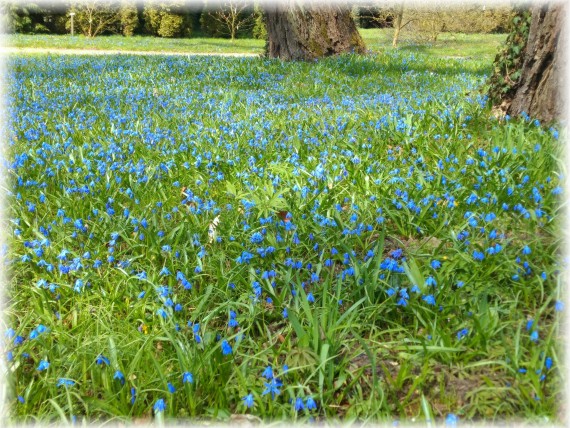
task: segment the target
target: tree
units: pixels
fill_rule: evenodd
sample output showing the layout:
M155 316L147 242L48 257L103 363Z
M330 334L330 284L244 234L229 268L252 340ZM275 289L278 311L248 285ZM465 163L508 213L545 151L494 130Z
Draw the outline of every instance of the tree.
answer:
M564 16L563 3L550 3L533 6L531 24L522 67L521 77L507 112L510 116L518 115L524 112L545 122L550 122L562 114L563 105L561 91L563 80L564 53L567 42L561 33Z
M121 5L119 11L119 15L120 27L121 31L124 36L132 36L139 25L138 12L136 4L134 0L122 0Z
M252 30L252 34L253 38L263 40L267 40L267 33L266 24L263 12L257 5L254 9L254 24Z
M0 29L4 30L7 33L26 33L45 32L40 28L40 24L34 23L31 17L32 13L41 11L40 7L34 3L29 3L23 7L14 2L2 2L0 5Z
M503 28L509 21L511 14L511 7L502 0L503 4L499 3L492 7L481 6L476 4L454 5L423 4L416 2L406 2L402 0L376 0L371 3L375 7L362 8L361 17L376 23L380 26L389 22L394 30L392 42L393 48L397 47L401 32L405 29L417 40L422 41L436 42L441 32L482 33L487 33Z
M234 41L239 31L249 29L253 26L256 16L253 12L253 6L250 2L243 0L229 0L220 4L220 5L216 10L206 13L210 18L217 23L216 27L221 30L223 34L229 35L232 42Z
M87 37L94 37L102 33L109 31L115 32L119 21L118 8L118 3L111 1L89 0L74 5L69 11L76 14L74 22L79 30Z
M540 3L533 6L530 11L530 23L526 40L520 36L520 28L524 28L524 12L520 12L515 19L517 23L507 41L507 47L495 59L495 73L491 79L490 96L493 102L501 104L500 110L512 116L517 116L523 113L545 122L550 122L561 117L563 112L562 87L565 63L563 57L567 43L567 35L562 32L565 11L562 3ZM516 65L515 69L509 70L509 65Z
M316 58L349 52L364 53L365 49L364 43L351 16L350 9L335 5L330 6L316 5L308 3L300 4L290 0L289 4L277 3L266 6L265 11L267 26L268 42L266 48L268 56L285 60L312 60Z

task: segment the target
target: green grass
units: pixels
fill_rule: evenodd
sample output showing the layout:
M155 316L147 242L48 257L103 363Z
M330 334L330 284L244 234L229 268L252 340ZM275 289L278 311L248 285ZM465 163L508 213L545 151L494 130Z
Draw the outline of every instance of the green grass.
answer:
M84 49L107 50L144 51L171 52L204 53L246 53L263 54L265 41L250 39L237 39L232 43L230 39L208 38L167 38L135 36L131 37L115 36L101 36L93 38L88 38L81 35L28 35L18 34L7 37L7 44L14 47L27 48Z
M404 30L401 32L398 48L405 51L415 52L419 52L439 57L463 57L476 58L484 62L491 63L499 48L506 38L506 34L479 34L445 33L440 34L437 41L432 43L422 42L414 40L414 34ZM381 52L387 49L392 49L393 29L360 29L361 34L366 44L367 48L375 52Z
M172 39L153 37L144 37L102 36L90 39L80 35L73 36L65 35L27 35L18 34L7 37L7 43L12 46L24 48L52 48L147 51L202 53L246 53L263 54L265 41L250 39L238 39L233 43L228 39L200 38L190 38ZM491 62L499 46L507 36L503 34L455 34L443 33L437 43L422 44L412 41L409 34L403 31L400 46L401 50L426 53L436 56L449 57L474 57L479 58L487 62ZM393 29L360 29L361 33L368 49L374 52L382 52L391 48Z
M483 94L491 63L477 58L455 60L400 49L367 56L347 55L311 63L289 63L259 58L12 55L8 62L9 159L9 284L5 342L9 417L17 422L122 421L185 418L230 421L238 419L345 422L441 421L453 413L462 421L522 420L557 423L564 380L560 358L561 279L560 186L566 169L561 159L563 135L528 118L493 119ZM272 398L265 376L283 383ZM299 398L305 404L312 396L316 409L294 409ZM255 405L248 409L243 398L251 394ZM184 373L193 373L193 382L184 383ZM67 378L74 384L57 386Z

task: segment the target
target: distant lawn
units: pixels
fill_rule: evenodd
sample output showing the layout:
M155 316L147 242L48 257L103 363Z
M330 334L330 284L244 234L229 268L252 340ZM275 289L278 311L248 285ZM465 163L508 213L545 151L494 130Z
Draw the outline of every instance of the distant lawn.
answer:
M403 31L398 44L398 49L410 51L416 51L431 54L440 57L474 57L492 61L496 54L499 47L506 39L507 34L474 34L452 33L442 33L436 43L421 42L414 39L413 34ZM392 48L393 29L360 29L361 34L365 42L368 49L376 52Z
M101 36L93 38L88 38L81 35L72 36L68 35L25 35L20 34L7 37L7 43L12 46L26 48L88 49L105 50L150 51L175 52L202 53L254 53L259 54L263 53L265 41L252 39L238 39L232 43L230 39L208 38L165 38L142 36L125 37L121 36Z
M131 37L115 36L102 36L90 39L80 35L73 36L67 35L23 35L19 34L7 37L8 44L15 47L38 48L83 49L147 51L202 53L248 53L263 54L265 41L252 39L238 39L232 43L229 39L209 38L165 38L138 36ZM468 34L446 33L442 34L436 43L417 43L409 33L403 32L398 49L405 50L423 52L441 57L472 57L483 58L490 62L494 57L499 46L506 38L506 34ZM360 29L361 33L369 50L376 52L391 49L393 29Z

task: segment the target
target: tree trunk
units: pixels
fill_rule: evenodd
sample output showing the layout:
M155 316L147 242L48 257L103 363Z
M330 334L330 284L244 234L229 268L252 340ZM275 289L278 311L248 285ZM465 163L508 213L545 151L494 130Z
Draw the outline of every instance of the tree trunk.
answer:
M398 41L400 32L402 27L402 23L404 8L404 6L403 1L400 5L395 18L394 27L394 33L392 43L393 48L396 48L397 46Z
M521 77L506 113L512 116L517 116L523 112L544 122L549 122L562 116L563 110L563 95L562 86L566 63L564 56L566 44L565 34L561 32L564 25L564 8L563 3L546 3L533 6L530 30L525 51Z
M316 58L350 52L365 53L365 46L348 9L337 6L323 6L311 4L307 1L302 5L291 0L288 6L279 2L267 5L266 12L268 43L266 47L268 56L285 60L312 60Z

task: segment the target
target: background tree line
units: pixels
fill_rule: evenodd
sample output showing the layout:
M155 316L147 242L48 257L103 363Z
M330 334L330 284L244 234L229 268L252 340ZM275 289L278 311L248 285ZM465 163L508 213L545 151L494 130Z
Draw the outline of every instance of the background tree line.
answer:
M121 34L125 36L142 35L164 37L213 37L234 38L243 37L264 39L266 35L261 9L254 3L242 0L230 0L210 6L207 0L190 2L182 0L150 1L120 0L88 0L80 2L62 2L58 1L37 3L30 3L26 5L6 2L2 3L3 29L8 33L47 34L69 34L71 27L70 13L74 13L74 31L89 37L101 35Z
M229 0L210 5L207 0L190 2L182 0L148 1L120 0L88 0L81 2L63 2L55 0L51 2L20 4L3 2L4 28L8 33L51 34L70 34L70 12L75 12L74 23L75 31L89 37L111 34L121 34L125 36L142 35L165 37L209 37L266 39L267 33L262 8L253 2L245 0ZM370 1L352 2L352 18L359 28L394 28L394 46L402 31L407 31L408 38L417 41L435 41L441 32L505 32L512 14L512 8L507 4L490 7L464 5L453 8L430 5L424 8L398 1Z

